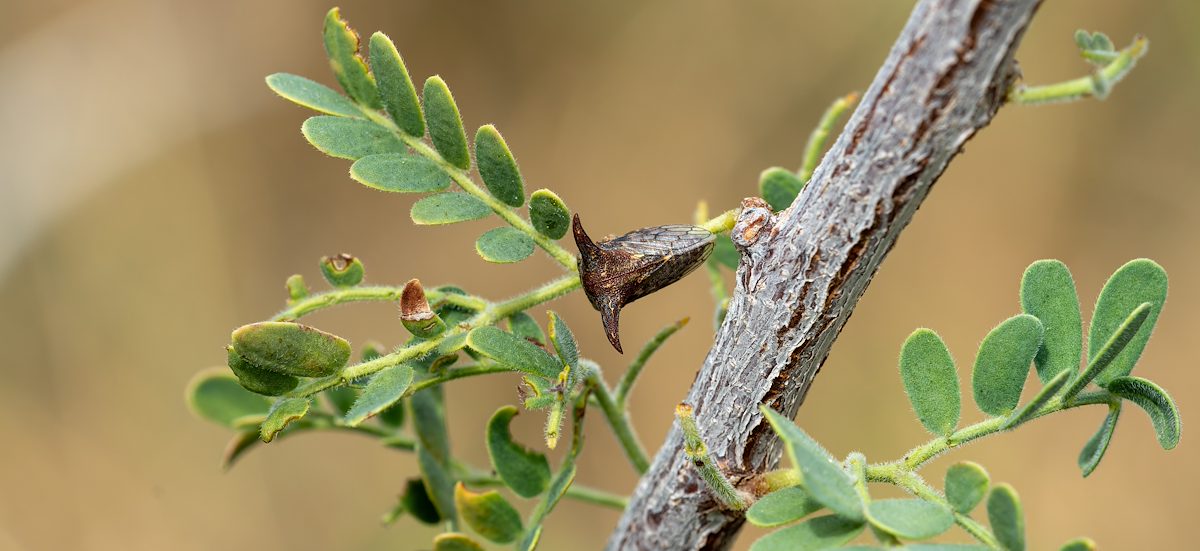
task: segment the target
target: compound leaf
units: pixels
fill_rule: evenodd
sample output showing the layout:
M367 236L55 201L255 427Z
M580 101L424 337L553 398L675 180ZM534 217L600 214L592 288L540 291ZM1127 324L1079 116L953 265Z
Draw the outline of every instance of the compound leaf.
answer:
M322 152L333 157L355 160L370 155L386 153L401 153L406 151L406 145L390 130L369 121L356 119L322 115L311 117L304 122L301 129L304 136L312 145Z
M899 366L906 393L922 425L933 434L947 436L953 432L959 421L961 405L958 377L954 362L946 345L934 331L927 329L918 329L907 338L901 349Z

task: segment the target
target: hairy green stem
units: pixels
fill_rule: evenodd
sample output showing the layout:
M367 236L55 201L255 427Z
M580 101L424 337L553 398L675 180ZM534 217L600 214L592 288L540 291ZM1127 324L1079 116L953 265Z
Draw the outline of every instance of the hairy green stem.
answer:
M692 406L682 402L676 408L676 417L684 435L685 449L688 458L697 470L717 501L728 510L745 510L749 505L747 497L740 492L725 475L712 457L695 421L694 412Z
M636 358L630 365L619 381L615 391L615 399L618 409L624 411L626 407L626 401L638 377L649 359L661 346L668 338L686 325L690 319L684 318L662 329L645 345Z
M568 488L563 496L580 501L619 510L623 510L627 504L627 497L592 488L573 482ZM501 487L506 486L505 482L497 477L477 471L473 470L460 474L463 483L484 487Z
M844 113L848 110L857 102L858 92L853 92L834 101L823 114L818 124L811 133L804 150L802 165L797 173L798 178L803 182L807 183L811 178L812 174L819 163L827 141L833 130L834 126Z
M581 360L581 365L588 365L586 379L592 390L597 403L603 412L617 439L630 462L639 475L644 474L649 469L649 461L645 450L635 434L625 411L618 406L605 382L597 365L589 360Z
M1127 75L1148 49L1148 40L1138 35L1131 45L1125 48L1106 65L1091 75L1049 85L1035 86L1017 86L1010 91L1008 100L1018 104L1038 104L1076 100L1091 96L1095 96L1102 99L1108 94L1112 87Z

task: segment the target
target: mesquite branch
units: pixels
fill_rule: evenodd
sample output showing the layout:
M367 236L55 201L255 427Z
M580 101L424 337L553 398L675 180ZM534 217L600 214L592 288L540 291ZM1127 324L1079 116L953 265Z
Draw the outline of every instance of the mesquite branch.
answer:
M734 482L747 487L779 461L779 444L758 410L761 404L794 415L834 341L881 262L942 172L968 139L991 120L1012 87L1016 73L1013 55L1040 0L925 0L919 3L851 120L793 205L776 216L750 202L743 211L731 235L744 254L728 315L686 400L692 406L710 451ZM609 549L727 549L744 520L740 513L725 510L713 499L687 456L682 433L674 429L642 480L609 544Z

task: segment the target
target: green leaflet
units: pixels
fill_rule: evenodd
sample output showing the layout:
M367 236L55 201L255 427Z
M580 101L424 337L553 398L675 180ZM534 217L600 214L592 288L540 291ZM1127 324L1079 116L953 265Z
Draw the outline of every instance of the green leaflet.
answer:
M420 477L408 479L401 500L402 506L419 521L425 524L432 525L440 522L441 517L430 498L424 482Z
M990 481L988 474L978 463L963 461L955 464L948 468L945 480L945 492L947 500L953 510L964 515L970 513L983 499L987 492Z
M370 39L370 65L376 81L379 95L384 107L401 130L411 136L419 138L425 134L424 121L416 91L408 72L392 40L381 32L375 32Z
M1068 542L1061 547L1059 551L1095 551L1097 547L1094 541L1089 538L1078 538Z
M581 412L573 417L573 432L571 449L562 460L558 472L554 476L545 495L531 513L527 525L526 531L516 549L522 551L533 551L536 547L541 535L543 521L550 513L565 494L573 482L577 472L576 460L582 448L583 442L582 430L583 426Z
M958 377L954 362L944 342L934 331L927 329L918 329L908 337L902 347L899 366L906 393L922 425L933 434L947 436L953 432L959 421L961 405Z
M801 471L803 480L802 485L811 497L841 517L861 523L863 519L862 502L850 478L833 457L816 442L790 420L771 409L763 406L762 410L767 420L787 447L788 454L795 466Z
M301 106L331 115L358 118L363 118L363 114L355 104L344 96L328 87L304 77L287 73L276 73L266 77L266 82L269 88L281 97Z
M467 343L469 347L490 358L517 371L552 380L556 378L562 368L559 361L536 345L493 326L475 328L469 333Z
M1010 485L1002 483L996 486L989 495L987 503L988 518L993 532L998 542L1003 546L1006 551L1025 551L1025 529L1022 508L1016 492Z
M931 538L944 532L954 525L954 518L950 510L936 503L917 498L887 499L871 501L867 507L867 517L873 526L901 538L918 540Z
M479 173L491 195L502 202L513 207L521 207L524 203L524 184L516 161L504 140L494 126L486 125L479 128L475 137L475 155Z
M257 445L261 444L260 433L258 430L246 430L236 433L227 444L222 456L221 463L222 470L229 470L237 460L243 455Z
M556 240L561 238L566 234L570 224L570 212L563 201L553 192L547 189L540 189L531 194L529 208L531 222L536 231L545 236Z
M567 325L557 313L548 311L550 339L553 344L555 351L563 365L575 370L578 366L580 356L578 346L572 332Z
M322 115L311 117L304 122L301 129L304 136L313 146L329 156L353 160L375 154L390 153L404 153L408 147L391 131L370 121Z
M476 241L476 251L484 260L494 263L513 263L518 262L530 256L534 251L534 243L528 235L510 226L504 226L487 231Z
M227 365L236 376L241 385L249 391L268 396L278 396L290 391L298 385L299 379L293 376L257 367L249 363L235 352L232 346L227 346Z
M363 157L354 162L350 169L350 174L353 179L369 187L383 191L409 193L422 193L442 191L450 187L451 179L436 162L421 156L402 153L385 153Z
M366 63L359 54L359 37L340 16L339 9L335 7L328 12L325 19L323 33L325 48L329 58L331 67L338 81L352 99L373 109L381 108L381 104L374 80L368 71Z
M273 404L261 426L260 433L262 441L268 443L272 441L278 433L284 429L288 424L301 418L309 411L311 401L307 398L289 398L280 400Z
M422 445L418 444L416 449L419 469L423 479L430 499L442 518L454 522L457 517L457 513L454 496L456 483L457 482L444 464Z
M714 245L714 249L710 259L715 261L731 269L736 270L740 260L740 254L727 233L722 233L715 238Z
M1106 283L1098 298L1089 331L1088 342L1089 360L1095 359L1102 347L1123 323L1130 312L1143 303L1149 303L1153 306L1148 316L1137 332L1121 351L1096 378L1098 384L1103 387L1110 381L1131 372L1149 339L1159 314L1162 310L1167 295L1168 285L1167 275L1161 266L1149 259L1138 259L1129 262L1117 270Z
M1075 378L1063 395L1065 400L1073 397L1101 374L1105 372L1107 367L1112 363L1133 340L1152 313L1152 305L1148 303L1142 303L1130 313L1091 359L1088 366L1084 370L1079 377Z
M1181 428L1181 420L1175 404L1165 390L1148 380L1132 376L1123 376L1111 380L1106 389L1116 395L1133 402L1146 412L1150 418L1158 441L1163 449L1168 450L1172 449L1179 443Z
M412 367L407 364L400 364L381 371L373 376L345 417L345 423L350 426L356 426L368 418L381 412L401 400L412 383L414 375Z
M437 535L434 539L434 551L484 551L483 547L468 536L460 533L449 532Z
M1041 344L1043 329L1039 319L1027 314L1020 314L1001 323L988 334L980 345L975 362L972 379L975 401L982 411L991 415L1006 415L1015 409L1018 404L1030 365Z
M751 547L750 551L812 551L836 548L852 540L862 531L864 526L861 521L855 521L828 514L774 532L757 540Z
M310 377L327 376L338 372L347 364L351 354L350 344L344 339L308 326L290 322L259 322L240 327L232 333L233 350L248 362L259 367L291 375Z
M1044 333L1042 345L1034 359L1038 375L1043 383L1047 383L1058 373L1064 371L1076 372L1079 368L1082 352L1082 325L1079 302L1074 282L1069 269L1059 260L1042 260L1032 264L1026 269L1021 282L1020 298L1023 311L1038 318L1043 323Z
M455 500L456 506L465 522L478 534L495 543L511 543L519 537L523 530L520 514L497 492L493 490L482 493L469 492L460 481L455 488Z
M464 128L459 111L447 86L440 76L432 76L426 80L423 91L425 115L431 140L435 148L448 163L465 170L470 167L470 155Z
M335 287L342 288L355 286L361 283L365 275L365 268L360 259L345 253L332 257L322 257L319 264L322 275L326 281Z
M1085 444L1078 458L1078 464L1084 477L1089 476L1099 464L1105 453L1111 441L1121 410L1120 402L1110 405L1108 413L1099 429Z
M410 216L414 223L420 225L438 225L455 223L480 219L487 217L492 211L486 204L477 198L464 192L446 192L428 196L414 203L410 212Z
M532 498L545 491L550 481L551 474L549 464L545 455L530 450L514 441L510 431L511 420L518 412L517 407L505 406L496 411L488 423L486 432L488 453L493 467L497 474L514 493L525 498Z
M264 416L272 404L269 399L244 389L234 375L224 368L217 367L198 372L188 384L186 391L187 405L196 416L221 425L232 428L235 420L253 415Z
M309 296L309 290L302 275L298 274L293 274L286 279L285 286L288 292L289 300L289 304L293 301L300 300Z
M445 425L445 412L439 386L414 393L410 399L413 417L414 430L422 446L434 457L440 462L449 462L449 437Z
M1059 371L1038 393L1032 400L1011 414L1005 421L1001 430L1009 430L1033 418L1041 408L1051 401L1067 384L1070 380L1072 372L1068 371Z
M780 211L790 206L804 186L804 182L789 170L777 166L766 170L761 173L759 182L760 194L767 202L773 211Z
M546 337L536 320L526 312L518 312L508 317L509 330L512 334L526 339L541 345L546 345Z
M762 527L771 527L790 523L816 511L822 508L821 504L809 497L807 493L801 487L786 487L766 495L756 501L746 512L746 519L752 524Z

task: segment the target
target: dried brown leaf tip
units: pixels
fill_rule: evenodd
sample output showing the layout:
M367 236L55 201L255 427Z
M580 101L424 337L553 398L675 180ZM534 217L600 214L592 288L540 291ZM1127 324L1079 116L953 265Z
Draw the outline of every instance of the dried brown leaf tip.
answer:
M422 286L418 279L412 279L407 283L402 291L399 303L400 307L400 317L405 327L416 336L422 338L430 338L444 331L446 327L444 321L432 311Z
M588 236L577 213L573 219L573 234L580 252L579 271L584 290L594 308L600 312L607 338L616 350L623 353L619 337L619 312L625 305L674 283L701 265L712 251L716 236L703 227L688 225L666 225L640 229L612 239L597 243Z

